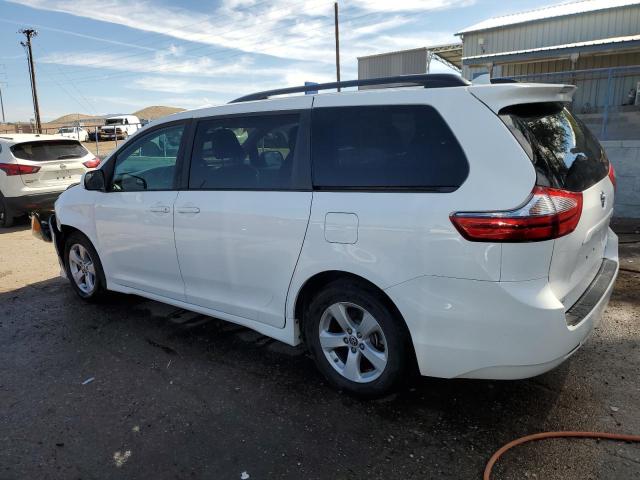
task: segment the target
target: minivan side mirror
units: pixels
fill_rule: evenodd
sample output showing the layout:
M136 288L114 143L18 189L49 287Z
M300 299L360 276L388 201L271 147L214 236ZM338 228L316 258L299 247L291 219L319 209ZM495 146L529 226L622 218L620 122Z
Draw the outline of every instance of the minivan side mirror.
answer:
M84 175L84 189L91 191L99 191L106 192L106 182L103 170L98 169L87 172Z

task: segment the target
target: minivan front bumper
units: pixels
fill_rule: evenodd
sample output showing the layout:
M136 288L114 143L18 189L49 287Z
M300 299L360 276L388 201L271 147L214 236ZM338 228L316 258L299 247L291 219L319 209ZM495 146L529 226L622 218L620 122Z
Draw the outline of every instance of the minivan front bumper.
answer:
M425 276L388 288L386 292L403 315L411 335L420 371L424 375L451 378L519 379L541 374L561 364L581 346L598 323L612 293L619 266L617 237L610 229L602 266L598 274L576 304L566 306L554 294L547 279L512 282L477 281L443 277Z

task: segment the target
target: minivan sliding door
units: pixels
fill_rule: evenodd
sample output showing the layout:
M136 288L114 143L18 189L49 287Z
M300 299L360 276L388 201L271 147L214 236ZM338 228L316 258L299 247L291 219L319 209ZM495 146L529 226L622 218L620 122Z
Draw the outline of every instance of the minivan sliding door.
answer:
M308 111L296 110L209 118L199 121L195 132L187 190L180 191L175 204L175 236L179 262L184 282L187 302L230 315L252 320L278 327L284 327L286 295L305 236L311 205L310 176L308 154ZM310 108L311 98L300 97L299 102Z

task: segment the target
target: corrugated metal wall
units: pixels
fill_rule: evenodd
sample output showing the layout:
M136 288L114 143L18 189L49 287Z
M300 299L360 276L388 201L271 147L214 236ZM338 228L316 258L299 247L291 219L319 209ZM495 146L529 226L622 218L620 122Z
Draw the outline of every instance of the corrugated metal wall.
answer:
M559 45L604 38L640 34L640 5L631 6L549 19L525 24L502 27L497 29L464 34L463 57L521 50L554 45ZM478 42L481 37L484 41L484 52Z
M557 60L553 61L518 64L503 64L499 75L508 77L526 75L525 81L538 81L576 84L578 88L574 96L574 106L578 111L596 109L601 109L605 104L607 96L608 73L604 71L596 71L592 73L581 73L574 75L570 72L572 63L568 60ZM587 56L579 58L575 68L579 71L637 65L640 65L640 52L607 55ZM626 101L630 89L635 88L640 79L640 75L636 69L628 71L614 72L611 88L611 106L620 106ZM544 74L555 72L566 72L561 74L550 76Z
M385 77L396 75L414 74L427 73L427 48L417 49L378 55L369 57L358 58L358 78L363 79ZM379 87L361 87L362 89L371 88L380 88Z

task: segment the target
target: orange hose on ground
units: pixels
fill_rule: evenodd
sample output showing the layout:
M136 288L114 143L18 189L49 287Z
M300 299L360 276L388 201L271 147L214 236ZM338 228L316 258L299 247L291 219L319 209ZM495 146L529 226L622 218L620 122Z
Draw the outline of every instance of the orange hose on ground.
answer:
M619 434L603 432L558 431L560 432L546 432L529 435L512 441L506 444L493 454L486 466L484 471L483 480L490 480L492 470L495 464L502 455L513 447L534 441L551 438L573 438L577 437L582 438L601 439L616 440L628 442L640 442L640 435L635 435Z

